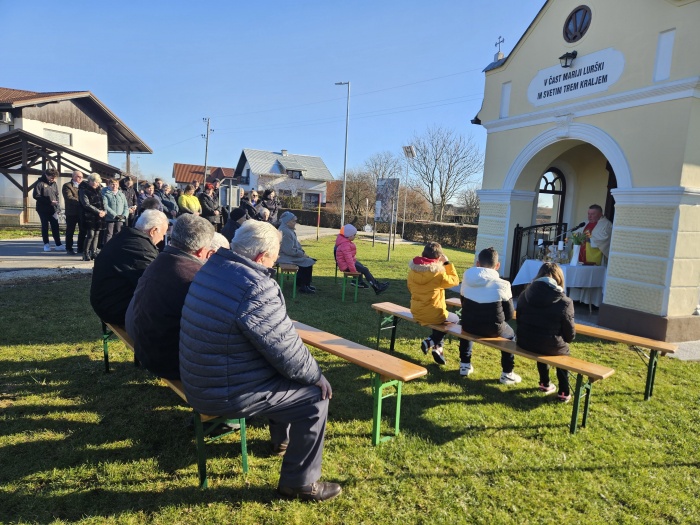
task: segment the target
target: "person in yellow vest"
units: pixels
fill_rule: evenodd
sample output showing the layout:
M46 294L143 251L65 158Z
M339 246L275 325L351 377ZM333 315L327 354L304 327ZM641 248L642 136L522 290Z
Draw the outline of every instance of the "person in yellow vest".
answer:
M612 228L612 224L608 219L604 217L602 207L594 203L588 210L588 222L584 228L584 233L587 239L586 243L581 245L579 257L579 261L583 263L590 264L601 265L603 255L607 259L609 255Z

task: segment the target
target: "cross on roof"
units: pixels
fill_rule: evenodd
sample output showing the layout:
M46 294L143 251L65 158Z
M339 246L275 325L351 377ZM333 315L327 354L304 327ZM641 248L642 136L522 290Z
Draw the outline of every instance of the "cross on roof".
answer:
M495 44L496 47L498 47L498 52L502 51L500 47L502 43L504 43L504 40L502 36L499 36L497 41Z

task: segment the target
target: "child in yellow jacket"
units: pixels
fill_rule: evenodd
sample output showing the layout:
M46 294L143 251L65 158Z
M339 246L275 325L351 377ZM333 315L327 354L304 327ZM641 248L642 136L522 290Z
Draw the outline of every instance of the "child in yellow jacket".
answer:
M459 285L459 278L454 267L449 261L442 250L441 245L436 242L429 242L425 246L421 256L413 259L409 264L409 271L407 281L408 288L411 294L411 311L415 320L424 326L433 324L452 323L459 323L459 317L455 314L447 311L445 299L445 289ZM431 336L421 341L421 349L425 355L431 350L434 361L441 365L446 364L442 343L445 333L433 329Z

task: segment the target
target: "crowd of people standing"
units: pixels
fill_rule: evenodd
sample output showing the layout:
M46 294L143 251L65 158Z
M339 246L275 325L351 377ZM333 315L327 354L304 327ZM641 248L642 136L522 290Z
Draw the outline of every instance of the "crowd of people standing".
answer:
M201 186L196 180L181 190L157 178L152 182L142 182L138 188L131 176L103 180L99 174L85 175L77 170L72 173L71 180L63 184L60 190L64 201L64 211L60 208L58 183L59 173L55 168L48 168L34 186L33 195L40 221L44 252L63 251L70 255L81 255L84 261L94 260L100 249L121 232L124 227L133 227L143 211L151 209L163 212L172 225L178 217L187 214L201 216L214 226L216 232L222 232L230 242L236 230L245 220L252 219L266 221L278 227L278 211L280 204L274 190L267 189L260 199L256 189L246 194L241 190L240 207L232 210L221 205L219 197L220 180L216 179ZM61 242L59 219L62 212L66 218L65 245ZM54 241L53 248L50 242L49 231Z

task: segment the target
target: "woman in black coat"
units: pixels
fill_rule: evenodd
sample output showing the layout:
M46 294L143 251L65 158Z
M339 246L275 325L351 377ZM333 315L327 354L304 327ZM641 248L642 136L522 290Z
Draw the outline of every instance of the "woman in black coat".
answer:
M79 200L82 210L83 223L86 230L86 235L84 249L83 260L88 261L95 258L96 254L100 231L105 229L105 213L102 195L101 178L98 174L91 174L79 187Z
M280 205L280 201L277 199L275 191L271 189L268 189L264 191L262 198L260 202L262 207L266 208L271 212L267 220L267 221L276 226L277 226L278 222L278 212Z
M217 231L220 231L221 221L221 207L214 194L214 186L210 183L206 183L204 187L204 191L199 194L198 197L202 209L201 216L206 219L214 225Z
M544 263L532 283L519 297L517 303L517 345L531 352L543 355L569 355L569 342L573 341L575 336L575 327L573 302L565 295L562 269L555 263ZM571 398L567 371L557 368L557 377L559 384L558 399L563 402L568 402ZM556 389L549 381L549 365L537 363L540 379L539 390L547 394L553 393Z

